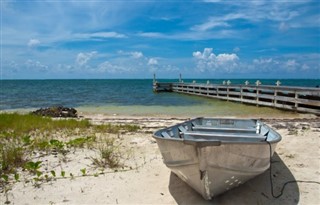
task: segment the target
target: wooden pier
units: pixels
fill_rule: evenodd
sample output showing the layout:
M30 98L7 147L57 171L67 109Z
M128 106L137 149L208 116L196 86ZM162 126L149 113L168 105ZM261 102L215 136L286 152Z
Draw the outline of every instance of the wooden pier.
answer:
M234 85L229 82L222 84L210 84L208 81L206 84L196 83L185 83L181 82L174 83L164 82L158 82L154 81L153 86L154 92L172 92L181 93L225 100L251 104L258 106L266 106L300 112L309 113L320 115L320 88L285 86L280 86L279 82L277 86L267 85L261 85L258 80L255 85L247 85L236 84Z

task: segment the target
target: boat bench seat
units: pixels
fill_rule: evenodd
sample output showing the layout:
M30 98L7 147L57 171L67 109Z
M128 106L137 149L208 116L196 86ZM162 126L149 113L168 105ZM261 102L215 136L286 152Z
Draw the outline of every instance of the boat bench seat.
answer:
M249 128L234 128L218 127L212 127L204 126L200 126L196 125L198 126L194 126L193 125L192 130L197 131L218 131L229 132L246 133L256 133L256 129L255 127Z
M228 141L233 141L237 142L242 141L246 142L259 141L265 141L267 137L260 134L252 133L231 132L202 132L192 131L188 131L183 133L183 138L189 140L206 140L211 141L209 140Z

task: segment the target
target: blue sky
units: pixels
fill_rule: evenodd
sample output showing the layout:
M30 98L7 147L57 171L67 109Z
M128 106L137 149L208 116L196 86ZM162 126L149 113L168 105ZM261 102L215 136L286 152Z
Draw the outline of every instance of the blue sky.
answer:
M54 78L58 79L81 78L152 78L154 73L160 78L177 78L180 72L184 78L320 78L320 0L282 0L272 1L268 0L242 1L221 0L193 1L76 1L42 0L44 1L1 0L1 79L45 79Z

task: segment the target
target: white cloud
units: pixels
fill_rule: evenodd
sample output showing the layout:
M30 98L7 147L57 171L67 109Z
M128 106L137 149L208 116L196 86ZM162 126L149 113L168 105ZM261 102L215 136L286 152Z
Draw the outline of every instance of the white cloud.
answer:
M86 65L89 60L98 53L95 51L92 52L86 53L82 53L82 52L77 55L76 60L76 65L81 66L82 66Z
M164 33L154 32L142 32L138 33L138 36L144 37L157 38L167 38L167 35L163 34Z
M297 60L291 59L290 59L286 61L284 65L285 65L286 69L289 71L295 71L300 64L295 61Z
M2 66L1 69L3 73L15 73L21 70L21 65L20 65L15 61L11 60L13 61L9 61L5 60L6 61L2 62ZM8 69L3 69L6 68Z
M225 63L230 62L236 62L234 61L239 60L238 56L235 54L219 54L216 58L218 62L223 63L221 64Z
M302 71L306 71L310 69L310 68L307 64L303 64L301 68Z
M70 73L77 70L75 69L74 65L58 64L56 67L56 72L63 72L63 73L65 72Z
M117 65L115 65L109 62L110 61L106 61L98 65L97 70L98 72L103 73L107 72L108 73L120 73L127 70L128 69L124 69L124 67Z
M124 38L128 37L126 35L115 32L96 32L98 33L93 33L88 35L89 37L94 38Z
M143 57L143 53L141 52L134 51L136 52L131 52L132 57L136 59L141 58Z
M311 53L310 55L306 55L302 56L300 55L278 56L276 59L272 58L264 58L254 59L252 62L252 67L256 70L258 70L262 72L285 73L292 73L293 71L308 72L314 70L320 70L319 65L317 65L316 61L313 60L314 57ZM312 65L312 68L309 66ZM303 73L300 74L303 76Z
M252 62L253 69L256 71L263 72L268 72L277 71L282 72L278 70L284 69L283 68L283 66L281 66L281 60L276 60L272 58L261 58L257 59L254 59Z
M36 39L30 39L28 43L27 42L28 47L36 47L37 46L41 43L40 40Z
M157 59L153 58L150 58L148 61L148 65L158 65L158 63Z
M142 52L138 51L127 52L122 50L120 50L116 52L120 55L126 56L130 56L131 58L138 59L143 58L144 56Z
M286 66L291 67L295 67L297 64L296 60L291 59L286 62Z
M293 19L295 17L299 16L299 13L296 11L291 11L281 8L275 7L277 8L270 11L268 16L266 17L269 18L270 20L279 21L287 21Z
M95 73L97 72L100 73L104 73L119 74L126 73L126 74L130 73L134 73L137 69L136 64L132 64L132 62L130 61L125 61L120 63L118 62L114 62L107 61L100 63L97 67L97 69L92 69L91 71Z
M212 31L201 31L203 32L195 31L188 31L169 33L149 32L140 33L136 34L141 37L155 38L164 39L176 40L180 41L191 40L201 40L218 39L231 38L235 39L240 38L247 35L244 35L246 31L238 31L230 29L222 29L224 30Z
M201 32L210 30L219 27L233 27L233 20L243 20L256 23L261 22L268 20L268 21L281 22L278 29L282 31L289 28L288 23L284 23L294 19L298 21L302 21L296 17L302 16L301 10L297 11L296 12L295 3L300 4L296 2L293 2L289 4L285 1L274 1L269 2L267 1L259 1L255 0L253 1L221 1L220 4L229 4L238 9L224 15L213 15L208 18L203 22L193 26L189 29ZM302 1L299 3L304 3Z
M224 22L214 21L216 20L212 19L207 22L199 25L194 25L196 26L191 27L191 30L200 31L205 31L218 27L229 27L230 25L228 23Z
M222 16L213 16L209 18L208 19L206 22L196 25L191 27L191 30L200 31L207 31L216 27L229 27L230 25L227 21L238 19L246 18L246 16L244 14L240 13L232 13Z
M25 65L27 68L28 69L36 71L45 72L47 72L49 68L47 65L41 63L41 62L29 59L25 62Z
M71 37L75 39L81 40L88 39L103 39L114 38L118 39L123 38L127 38L127 36L123 34L115 32L95 32L93 33L81 33L73 34Z
M239 64L238 65L239 58L236 54L232 53L233 54L226 54L226 53L215 55L212 51L214 50L211 48L205 48L203 52L202 53L199 51L193 52L193 56L196 60L197 68L200 72L209 71L213 71L232 72Z
M261 65L273 63L277 63L271 58L266 58L268 59L261 58L259 59L254 59L253 62L254 64Z

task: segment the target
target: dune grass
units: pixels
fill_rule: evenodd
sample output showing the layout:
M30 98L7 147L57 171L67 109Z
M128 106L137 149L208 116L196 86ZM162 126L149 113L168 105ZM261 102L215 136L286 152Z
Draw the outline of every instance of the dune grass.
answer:
M77 128L81 130L90 128L98 132L118 133L122 131L125 132L134 132L139 130L139 126L135 125L114 125L110 124L96 125L91 124L88 120L84 119L83 120L69 119L63 119L55 120L51 118L47 117L43 117L35 115L29 114L23 115L15 113L0 113L0 132L10 132L14 134L19 135L28 134L33 131L44 132L51 132L59 130L73 130Z
M88 120L63 119L58 120L54 120L48 117L43 117L30 114L23 115L15 113L0 113L0 131L10 131L16 134L27 134L33 131L45 131L49 132L64 129L73 129L77 128L84 129L90 128L92 126Z
M30 114L4 113L0 113L0 183L2 179L7 179L8 174L16 174L18 169L26 169L30 164L32 152L45 151L48 155L52 150L59 153L66 154L70 148L95 148L101 157L93 159L93 163L99 166L103 166L113 168L120 165L119 160L120 155L117 147L112 139L100 141L95 137L95 133L107 133L118 134L126 132L134 132L138 130L140 126L132 125L115 125L109 124L95 125L84 119L54 119Z

